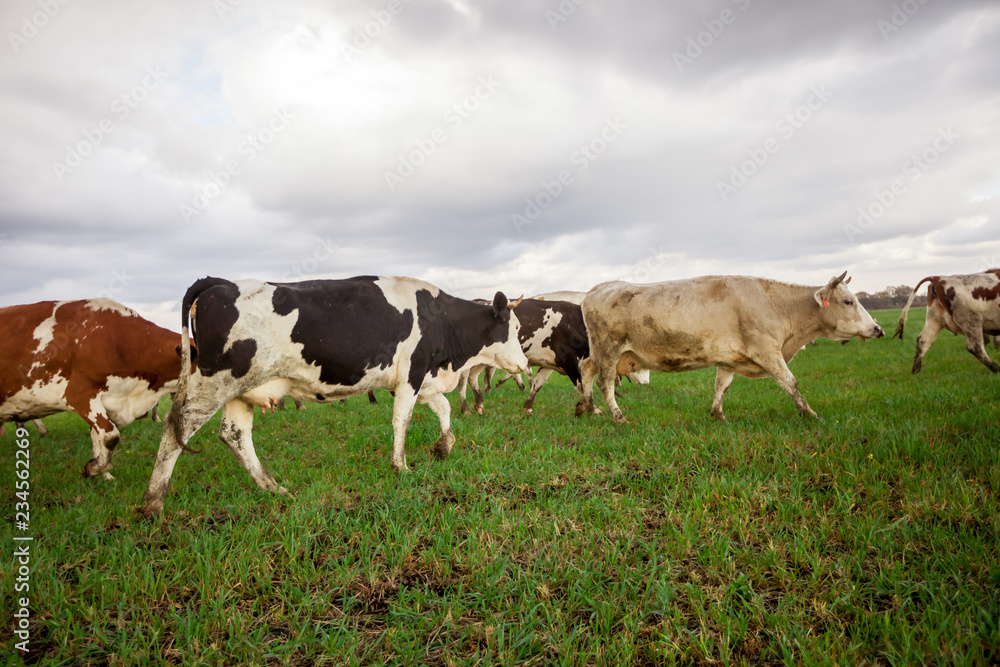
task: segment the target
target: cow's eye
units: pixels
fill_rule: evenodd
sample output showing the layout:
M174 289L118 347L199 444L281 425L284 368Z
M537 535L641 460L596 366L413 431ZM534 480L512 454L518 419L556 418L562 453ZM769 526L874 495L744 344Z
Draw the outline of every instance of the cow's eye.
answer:
M849 307L852 306L853 306L853 301L849 299L845 299L847 300L844 300L844 304Z

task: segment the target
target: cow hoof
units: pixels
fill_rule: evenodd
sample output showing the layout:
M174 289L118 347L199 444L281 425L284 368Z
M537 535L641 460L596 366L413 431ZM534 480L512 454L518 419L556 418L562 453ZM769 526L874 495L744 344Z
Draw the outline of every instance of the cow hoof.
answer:
M533 409L534 408L525 408L525 415L530 416L531 416L534 414Z
M717 410L711 410L711 416L721 422L725 422L726 418L721 410L715 411Z
M162 510L163 505L161 501L151 502L147 502L146 506L141 508L137 507L136 510L144 519L151 519L157 517Z
M619 424L623 424L628 423L627 418L619 411L615 411L612 416L614 423Z
M103 476L106 481L113 481L115 478L109 473L111 472L105 472L104 471Z
M471 409L467 406L465 406L461 408L461 414L466 415L471 414Z
M481 415L485 414L484 413L483 407L479 406L477 406L476 409L477 414Z

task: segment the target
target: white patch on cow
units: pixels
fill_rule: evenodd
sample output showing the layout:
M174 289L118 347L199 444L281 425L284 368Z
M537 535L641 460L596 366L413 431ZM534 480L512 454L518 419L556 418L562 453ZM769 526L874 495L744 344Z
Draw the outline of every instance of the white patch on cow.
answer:
M533 333L532 337L522 342L521 346L531 365L538 365L556 369L555 351L551 347L544 345L544 341L552 336L553 332L563 319L563 313L553 310L546 310L543 316L542 325Z
M277 402L286 396L291 393L292 382L285 378L279 378L265 383L241 395L240 398L244 401L255 406L265 408L271 408L275 406Z
M69 380L57 374L49 379L36 381L32 386L23 388L9 397L0 407L0 423L11 421L15 418L19 420L40 418L60 412L73 410L66 401L65 395Z
M153 390L145 379L129 377L108 376L106 380L107 387L91 400L89 417L92 419L103 410L116 425L125 426L146 413L156 404L163 395L176 388L177 381L168 383L159 390Z
M440 291L437 287L429 283L411 278L399 277L380 277L374 282L382 291L388 303L402 313L411 310L415 313L417 308L416 294L417 290L427 290L434 299L439 295Z
M639 385L649 385L650 381L650 369L642 369L640 370L629 373L627 376L631 381Z
M61 301L55 304L51 315L40 323L35 329L33 333L33 338L40 341L33 354L39 354L54 338L54 329L56 322L56 314L59 308L67 302Z
M516 374L525 371L529 364L528 359L522 349L518 335L520 324L517 317L512 311L510 317L508 336L506 342L496 342L482 348L478 354L471 358L460 368L454 370L459 374L463 371L479 364L499 367L511 374Z
M126 317L140 317L137 313L131 309L111 299L101 297L99 298L90 299L85 302L85 306L89 309L95 311L101 311L106 310L114 312Z
M570 291L554 291L540 294L529 298L540 300L549 301L564 301L580 305L583 299L586 295L586 292Z

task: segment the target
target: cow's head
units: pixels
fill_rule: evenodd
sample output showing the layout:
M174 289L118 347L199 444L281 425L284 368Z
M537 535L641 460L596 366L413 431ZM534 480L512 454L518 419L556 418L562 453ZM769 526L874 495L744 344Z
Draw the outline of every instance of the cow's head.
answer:
M831 279L826 285L815 292L814 297L819 309L823 336L835 340L848 340L856 336L863 338L883 337L884 333L882 329L847 287L850 279L845 280L846 272Z
M494 364L512 374L523 372L528 366L528 361L521 347L518 336L520 324L516 315L512 310L522 301L521 297L512 303L508 303L508 299L503 293L498 291L492 302L492 322L488 338L491 342L483 352L488 356L492 356Z

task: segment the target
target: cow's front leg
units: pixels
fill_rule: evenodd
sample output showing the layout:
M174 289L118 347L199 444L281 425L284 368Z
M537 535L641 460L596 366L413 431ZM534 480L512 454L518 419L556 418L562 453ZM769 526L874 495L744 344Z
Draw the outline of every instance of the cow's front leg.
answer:
M253 406L238 398L229 401L225 404L222 421L219 432L219 437L230 449L260 488L267 491L289 495L287 490L279 485L261 464L256 454L252 440Z
M409 471L406 461L405 452L405 441L412 414L416 401L416 394L410 385L404 384L396 389L394 398L392 423L393 427L393 451L391 461L392 466L397 472Z
M724 395L733 381L735 372L721 368L717 368L717 373L715 383L715 392L711 412L712 416L722 421L725 421L722 404Z
M471 369L469 380L470 379L469 385L472 390L475 400L474 410L481 416L484 412L484 392L479 383L479 377L485 368L484 365Z
M461 373L458 386L458 390L460 405L460 411L462 415L469 414L471 412L467 402L466 391L469 379L470 371L466 370Z
M552 374L553 370L548 368L541 368L532 382L529 394L523 405L524 409L527 414L533 414L533 402L538 392L545 383L550 375Z
M963 315L955 317L956 323L960 327L965 338L965 345L967 350L990 370L995 373L1000 372L1000 366L990 358L986 351L983 341L984 336L982 319L977 316Z
M757 362L779 385L793 400L802 415L816 418L817 414L813 411L799 391L797 381L789 369L779 350L777 354Z
M445 396L438 392L425 401L426 403L434 412L438 416L441 428L441 435L431 450L435 457L442 460L447 458L456 440L455 436L450 425L450 404Z

